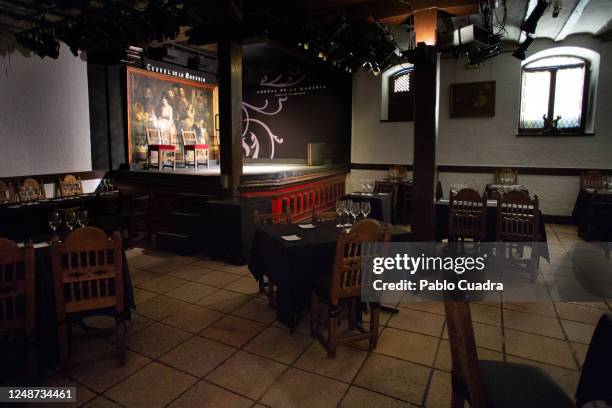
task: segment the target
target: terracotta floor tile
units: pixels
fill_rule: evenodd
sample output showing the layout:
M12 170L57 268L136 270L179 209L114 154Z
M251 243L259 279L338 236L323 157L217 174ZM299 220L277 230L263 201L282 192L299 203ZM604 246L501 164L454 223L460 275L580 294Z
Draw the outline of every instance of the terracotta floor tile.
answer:
M151 358L156 358L160 356L188 339L192 334L160 323L156 323L128 338L127 344L130 349L142 354Z
M231 291L221 289L198 301L197 304L205 307L227 313L232 312L252 298L246 295Z
M525 358L572 369L577 369L571 350L568 344L564 341L508 329L505 331L506 347L506 352L511 355Z
M162 295L160 295L144 302L137 306L138 313L155 320L161 320L169 316L179 310L189 306L189 303L181 301L180 300Z
M391 328L387 328L379 339L377 347L374 351L377 353L431 366L434 361L436 350L438 346L439 339L437 338Z
M264 395L261 399L262 403L274 408L296 407L303 408L335 408L349 386L347 384L317 375L292 368L285 372L281 377Z
M160 408L165 406L193 385L198 380L194 377L158 363L153 362L124 381L109 390L105 394L107 397L129 408Z
M171 404L168 408L194 408L198 407L205 408L246 408L251 407L253 401L203 381L200 381Z
M336 358L332 359L328 358L326 350L319 341L314 341L306 351L297 361L294 366L305 370L345 382L351 382L367 357L367 353L361 350L341 345L336 349Z
M561 339L565 339L565 336L557 319L507 309L504 313L504 326L508 328L524 331L532 333Z
M180 310L167 318L162 322L170 325L192 333L198 333L200 332L211 324L221 319L226 314L214 310L205 308L197 305L192 305Z
M231 290L237 292L249 295L255 295L259 293L259 285L257 281L251 276L247 277L242 277L226 286L225 285L225 289Z
M258 334L265 328L264 324L257 322L240 318L234 316L228 315L205 329L199 335L236 347L241 347Z
M217 291L217 288L192 282L186 282L186 283L167 292L166 291L166 296L172 297L190 303L194 303L213 293Z
M195 336L180 345L169 352L160 357L159 361L163 362L173 367L186 372L200 378L205 376L236 351L235 348L222 344L197 336Z
M137 286L142 289L161 294L169 291L184 284L186 281L171 276L161 275L159 277L142 283Z
M447 408L450 406L452 394L451 379L451 374L438 370L434 370L427 396L425 407L430 408Z
M268 327L262 332L250 341L244 348L246 351L279 361L286 364L292 364L297 358L313 341L312 337L296 333L291 334L289 331L273 327Z
M362 408L366 407L373 408L402 408L417 407L414 405L373 392L355 386L351 386L340 405L341 408Z
M399 313L393 315L387 324L387 326L406 330L426 334L432 336L439 337L441 334L445 317L440 315L404 308L400 308Z
M597 324L601 316L604 312L602 310L588 306L572 303L564 303L558 302L556 305L560 318L584 323Z
M373 353L368 358L354 381L355 385L393 397L419 405L422 403L430 373L430 369L410 362L388 357Z
M95 391L101 393L118 383L133 373L139 370L152 360L135 353L128 351L125 365L121 366L117 358L105 358L86 363L71 366L71 377Z
M276 318L277 310L269 306L267 299L263 298L253 298L232 312L232 314L237 316L267 324L273 322Z
M211 286L219 288L223 288L227 286L231 283L240 279L242 279L238 275L227 272L215 270L210 270L197 279L197 282Z
M586 344L590 344L590 342L596 326L591 324L576 322L562 319L560 321L567 336L570 341L575 342Z
M240 351L231 357L206 377L207 381L247 397L255 400L259 399L270 386L275 383L287 367L283 364L245 352Z

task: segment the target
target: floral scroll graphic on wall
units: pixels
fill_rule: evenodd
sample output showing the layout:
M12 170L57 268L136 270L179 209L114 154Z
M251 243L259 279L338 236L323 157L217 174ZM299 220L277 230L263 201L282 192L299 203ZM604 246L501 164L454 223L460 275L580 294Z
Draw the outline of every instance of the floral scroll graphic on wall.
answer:
M264 102L261 106L255 106L244 101L242 102L243 118L242 147L247 158L259 159L260 147L260 136L265 139L267 137L270 146L269 151L269 159L274 158L276 144L282 144L285 139L275 134L265 121L252 117L255 113L267 116L274 116L279 114L283 108L283 103L288 100L288 96L275 96L276 100L272 103L266 98ZM307 76L297 71L289 71L286 80L283 73L270 80L266 74L261 79L259 85L263 87L280 88L290 87L301 83Z

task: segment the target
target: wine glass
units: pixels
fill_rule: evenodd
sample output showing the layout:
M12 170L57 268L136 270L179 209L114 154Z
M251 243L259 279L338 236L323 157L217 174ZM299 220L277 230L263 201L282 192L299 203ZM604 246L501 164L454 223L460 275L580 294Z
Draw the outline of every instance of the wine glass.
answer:
M344 212L347 216L347 222L342 226L350 226L350 215L353 204L353 201L351 200L346 200L345 202L345 206L343 210L343 214Z
M363 178L361 178L360 183L361 190L359 191L364 194L365 194L367 190L366 183L366 181L365 177Z
M335 227L341 227L343 226L342 221L342 215L345 211L346 207L346 202L343 200L338 200L336 203L336 212L338 215L338 223Z
M369 194L372 195L375 184L375 183L374 179L370 177L367 181L367 186Z
M55 210L49 213L48 222L49 226L52 230L54 235L61 222L60 215L58 211Z
M370 201L364 201L362 202L361 203L361 213L363 214L364 218L367 218L371 211L371 205Z
M77 222L77 217L75 212L74 211L70 211L65 214L65 224L71 232L74 228Z
M350 212L353 217L353 224L355 224L357 220L357 218L361 211L361 207L360 202L353 202L351 207Z
M77 221L80 227L84 227L88 224L89 220L89 218L87 210L83 209L81 210L80 210L78 215L78 219Z

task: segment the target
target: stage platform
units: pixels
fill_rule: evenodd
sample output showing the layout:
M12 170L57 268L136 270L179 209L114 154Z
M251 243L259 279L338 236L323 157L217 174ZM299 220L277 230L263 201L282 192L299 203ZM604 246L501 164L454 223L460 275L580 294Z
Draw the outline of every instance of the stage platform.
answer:
M230 197L221 188L220 170L218 166L197 169L189 168L154 170L120 170L111 172L121 191L126 194L150 194L151 231L154 243L158 248L178 252L206 252L219 255L226 261L237 264L246 262L250 248L250 240L254 232L253 213L273 213L290 212L293 223L309 218L313 211L324 211L334 206L337 199L345 193L345 184L349 166L342 164L333 164L318 166L310 166L300 163L244 163L238 197ZM237 248L239 253L228 253L228 248Z

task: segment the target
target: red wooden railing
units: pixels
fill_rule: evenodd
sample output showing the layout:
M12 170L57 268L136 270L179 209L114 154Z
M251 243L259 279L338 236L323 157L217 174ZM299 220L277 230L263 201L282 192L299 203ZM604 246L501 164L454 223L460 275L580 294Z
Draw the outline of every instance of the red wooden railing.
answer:
M345 185L346 179L345 175L340 175L324 178L319 180L307 182L273 190L246 191L241 194L246 197L267 197L271 198L272 213L279 213L284 212L289 207L293 222L304 220L311 216L313 208L318 212L334 207L335 203L345 192Z

